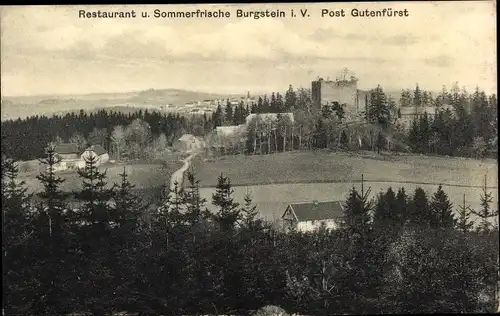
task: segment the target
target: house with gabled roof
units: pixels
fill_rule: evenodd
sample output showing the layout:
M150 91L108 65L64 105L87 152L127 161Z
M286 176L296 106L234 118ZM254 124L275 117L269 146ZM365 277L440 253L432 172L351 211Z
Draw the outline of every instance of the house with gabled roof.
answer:
M84 162L85 161L91 157L96 157L96 166L98 166L105 163L109 161L109 155L107 151L100 145L93 145L89 147L81 154L81 158Z
M68 143L63 143L56 146L55 146L54 150L58 156L62 159L77 159L78 157L78 148L76 144Z
M302 232L308 232L316 230L322 227L326 229L337 229L343 220L344 216L344 207L340 201L330 201L324 202L312 201L314 202L304 203L289 204L282 216L282 221L283 219L285 229L295 229Z
M56 154L56 158L57 162L53 167L55 171L62 171L70 169L73 169L82 165L80 159L79 152L78 148L76 144L68 143L63 143L55 146L54 150Z
M183 134L178 140L178 141L177 145L178 149L185 151L191 151L197 149L199 149L203 147L203 141L199 138L191 134Z

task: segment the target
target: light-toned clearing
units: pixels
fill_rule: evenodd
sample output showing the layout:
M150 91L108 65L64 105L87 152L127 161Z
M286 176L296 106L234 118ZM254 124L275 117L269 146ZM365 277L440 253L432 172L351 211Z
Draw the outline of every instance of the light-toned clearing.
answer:
M170 179L172 173L182 165L180 162L169 162L165 164L115 164L107 164L99 167L100 170L107 170L108 184L111 185L114 183L120 184L121 180L120 174L125 170L131 183L135 184L137 189L144 189L164 185L166 180ZM77 172L72 170L56 173L66 180L61 187L63 191L70 192L80 190L82 181L78 176ZM18 179L26 182L29 192L37 192L43 189L42 183L34 177L38 174L36 172L21 173Z
M214 186L217 182L217 177L222 173L229 178L234 186L235 198L238 202L243 203L244 195L249 191L261 215L270 220L280 217L288 204L301 202L345 200L349 191L353 186L360 190L361 173L364 175L365 189L371 187L372 197L389 187L396 190L403 186L410 196L418 185L432 195L440 183L455 207L463 204L463 195L466 194L466 204L477 210L480 205L480 197L484 183L484 175L488 174L487 181L488 189L493 195L493 208L498 209L498 193L497 162L493 160L480 161L472 159L422 156L418 155L377 155L373 153L362 153L358 155L343 153L313 152L293 152L273 155L253 156L230 156L210 162L195 161L195 171L202 184L201 195L208 200L208 205L211 210L211 197L215 190Z

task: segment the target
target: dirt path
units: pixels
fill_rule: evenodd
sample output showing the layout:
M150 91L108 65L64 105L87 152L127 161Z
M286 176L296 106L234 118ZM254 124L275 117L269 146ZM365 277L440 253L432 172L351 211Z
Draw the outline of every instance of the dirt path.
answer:
M193 153L183 160L180 162L183 162L183 166L172 174L170 181L170 191L173 192L175 187L175 183L177 182L179 189L183 184L184 174L187 170L189 168L190 162L194 157L200 153L201 152L193 152Z

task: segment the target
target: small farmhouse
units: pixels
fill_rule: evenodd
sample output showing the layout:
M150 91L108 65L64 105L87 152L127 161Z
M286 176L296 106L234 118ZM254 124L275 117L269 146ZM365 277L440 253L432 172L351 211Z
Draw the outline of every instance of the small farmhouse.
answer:
M184 134L183 136L178 139L178 148L181 150L186 151L190 151L195 149L199 149L203 147L203 142L197 137L193 135L189 134Z
M103 164L109 161L109 155L105 149L100 145L92 145L84 151L81 155L81 160L85 161L91 157L96 157L97 159L96 166L102 165Z
M282 217L285 229L296 228L298 231L305 232L313 231L323 227L327 229L337 229L344 215L342 203L339 201L335 201L321 202L315 201L311 203L292 204L288 205Z
M61 159L78 159L78 149L76 145L74 144L68 143L64 143L55 147L55 151Z
M56 156L59 162L54 165L54 171L60 171L77 168L82 166L81 160L78 154L78 147L74 144L68 143L64 143L55 147Z
M426 113L429 118L432 119L441 111L449 111L450 115L455 115L455 110L453 106L448 104L444 104L439 107L432 106L408 107L401 107L399 110L399 120L402 124L405 129L409 129L413 121L422 117Z

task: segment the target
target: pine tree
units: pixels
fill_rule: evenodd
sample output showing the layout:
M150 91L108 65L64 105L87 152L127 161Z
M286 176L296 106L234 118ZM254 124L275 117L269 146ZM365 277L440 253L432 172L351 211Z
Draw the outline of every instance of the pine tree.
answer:
M370 91L370 97L367 114L367 118L370 123L376 124L383 128L389 127L390 121L390 115L388 106L387 102L387 98L381 86L379 84L376 88Z
M171 218L175 220L175 222L177 222L181 221L181 215L183 212L184 208L184 204L183 199L184 191L181 185L176 181L175 180L173 188L170 189L170 194L169 194L171 198L169 211Z
M464 233L468 232L474 225L474 221L470 220L470 215L473 213L471 207L466 205L465 197L464 193L463 200L463 204L458 206L458 212L457 210L458 215L457 226L456 226L458 230L462 231Z
M425 153L429 152L430 143L431 135L431 128L429 120L429 118L426 112L424 112L424 113L420 118L419 122L418 141L418 151L421 153Z
M441 184L433 196L430 202L431 221L430 222L432 228L449 229L454 228L456 221L454 217L453 210L453 206L449 199L447 195L443 190Z
M113 196L114 192L114 188L107 188L107 180L106 171L102 172L96 167L97 157L93 155L85 158L85 168L78 170L78 174L82 179L82 190L74 193L76 199L83 203L82 208L79 212L78 216L80 217L81 223L84 226L90 225L93 232L90 237L97 242L101 239L99 238L107 235L110 225L110 207L109 203Z
M225 125L231 125L233 121L233 108L229 100L230 99L227 99L225 113L225 120L224 118Z
M486 184L486 180L483 188L482 193L480 197L481 203L481 210L472 212L479 217L480 221L478 227L478 231L487 232L491 230L493 226L490 220L493 218L498 216L498 210L492 210L491 205L493 201L492 193L487 191Z
M235 202L233 196L234 191L231 186L230 180L222 174L218 177L218 182L216 188L216 192L212 196L212 204L218 208L217 212L213 218L218 224L222 231L229 231L234 229L241 217L241 212L239 208L239 203Z
M418 84L417 83L414 92L413 98L414 106L418 107L421 106L422 106L422 93L421 89L420 89Z
M419 132L420 134L419 128L419 124L417 120L418 119L414 119L411 124L411 125L408 136L409 144L413 152L418 152L420 147L419 143L420 139Z
M205 206L206 200L200 196L199 182L192 171L188 171L186 175L188 181L188 185L184 191L182 196L183 200L182 201L186 208L186 213L185 211L184 217L192 228L197 225L204 219L204 214L206 214Z
M29 309L32 303L32 298L39 298L38 291L39 281L37 276L33 272L32 264L36 263L29 259L33 258L34 238L34 234L35 228L32 223L32 214L30 214L30 197L27 193L24 181L17 181L18 173L18 166L10 159L5 159L2 155L2 223L3 277L3 312L7 315L26 315L30 314Z
M327 138L326 134L327 132L322 119L318 118L315 128L314 134L313 137L313 141L316 148L326 148L327 146Z
M345 217L344 227L351 236L361 237L366 236L370 229L370 224L371 218L370 213L372 206L368 200L369 190L365 195L360 195L356 189L352 188L346 201L346 204L344 210L344 219Z
M277 99L275 94L274 91L271 95L271 97L269 105L269 112L272 113L279 113L279 111L277 103Z
M297 96L292 86L293 85L289 85L289 89L287 91L285 95L285 108L288 112L296 107L297 100Z
M232 119L232 124L230 125L239 125L240 121L240 117L241 115L240 111L240 107L239 105L235 107L234 112Z
M45 167L45 172L40 173L36 178L43 184L44 190L37 195L44 200L46 207L46 211L48 218L49 233L52 237L52 231L60 233L64 225L64 217L63 212L66 207L66 203L64 201L68 196L68 194L61 191L60 187L64 182L66 180L55 175L55 165L61 160L57 156L53 146L47 147L47 158L39 160ZM55 238L58 240L59 236Z
M252 204L252 199L250 193L247 192L244 198L245 203L241 210L243 222L244 227L251 228L255 226L258 213L256 206Z
M406 223L408 216L408 198L404 188L400 188L397 193L396 197L395 206L395 218L397 222L397 225L402 226Z
M44 191L37 194L43 201L42 205L38 209L35 220L39 230L38 236L41 242L38 252L41 259L37 265L42 271L40 272L43 297L39 301L36 308L38 314L62 314L67 313L69 306L64 306L65 289L68 285L64 278L66 252L68 248L68 231L71 227L68 224L71 216L64 200L67 198L68 194L61 191L60 186L65 180L55 175L55 166L60 159L56 156L55 149L51 146L47 148L47 158L39 160L45 167L45 171L36 177L44 185Z
M256 108L255 114L256 113L264 113L264 101L262 97L260 96L259 95L258 102Z
M276 96L276 107L277 113L281 113L285 112L285 107L283 99L283 96L279 93L277 93Z
M262 103L262 107L260 113L272 113L270 105L269 97L268 99L267 95L264 95L263 101Z
M113 296L113 289L106 284L113 284L113 273L118 267L118 262L109 260L109 253L114 248L111 242L112 222L112 216L113 208L111 204L114 193L114 187L107 188L107 180L106 171L101 171L96 167L97 157L93 154L85 157L85 168L77 170L82 182L82 189L74 193L75 198L81 202L81 206L75 216L75 220L78 224L77 237L76 241L80 248L81 255L79 258L82 268L75 284L75 291L79 293L80 304L87 307L94 314L101 315L110 310Z
M427 196L425 192L421 187L417 187L410 205L409 216L408 220L411 225L422 226L429 226L431 222L431 216L429 208L429 204Z
M212 121L214 125L213 127L222 126L222 124L224 120L224 114L221 106L219 102L216 109L216 110L213 115L212 120Z
M145 205L144 206L140 199L133 191L135 187L129 180L124 166L123 173L120 174L121 180L120 184L115 184L114 187L115 193L113 197L114 205L111 210L110 219L117 226L114 230L116 231L119 241L125 245L125 247L132 243L137 236L141 223L141 219L144 215Z
M378 197L377 202L374 209L373 221L374 225L378 225L380 226L387 225L394 226L398 219L396 218L397 214L396 195L390 186L385 193L380 193Z

